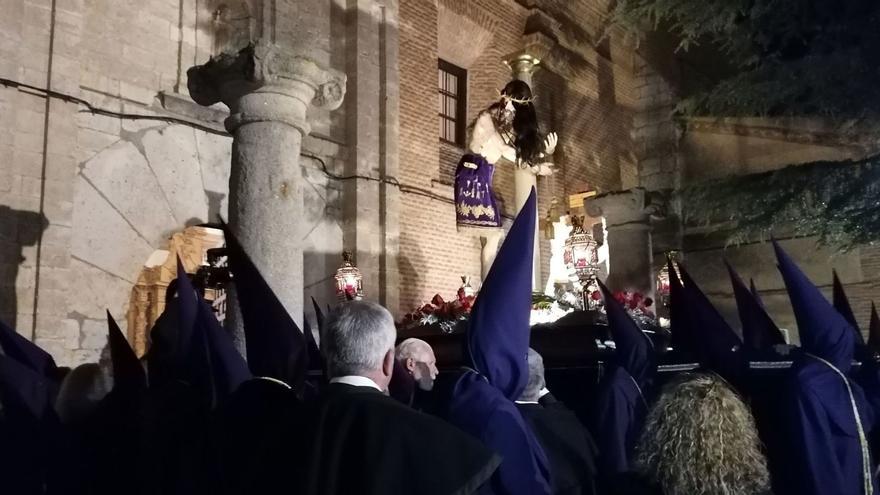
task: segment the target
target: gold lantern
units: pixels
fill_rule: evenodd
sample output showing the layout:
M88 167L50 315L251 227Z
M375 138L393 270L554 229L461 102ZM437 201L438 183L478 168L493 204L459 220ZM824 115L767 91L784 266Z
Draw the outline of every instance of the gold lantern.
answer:
M564 261L571 281L582 288L584 310L596 309L598 302L591 297L592 293L597 289L595 281L599 270L598 245L591 232L584 229L584 217L571 216L572 229L564 245Z

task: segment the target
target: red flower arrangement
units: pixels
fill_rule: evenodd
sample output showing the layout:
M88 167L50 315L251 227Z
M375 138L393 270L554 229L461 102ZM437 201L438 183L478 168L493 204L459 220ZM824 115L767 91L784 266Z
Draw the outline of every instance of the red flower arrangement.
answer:
M405 328L420 325L440 324L444 332L451 332L456 322L467 319L473 306L475 295L466 295L463 287L458 290L455 300L447 302L437 293L431 301L414 311L405 315L402 324Z
M630 312L640 311L641 312L652 317L655 315L650 308L653 304L653 300L638 292L619 291L614 293L614 298Z

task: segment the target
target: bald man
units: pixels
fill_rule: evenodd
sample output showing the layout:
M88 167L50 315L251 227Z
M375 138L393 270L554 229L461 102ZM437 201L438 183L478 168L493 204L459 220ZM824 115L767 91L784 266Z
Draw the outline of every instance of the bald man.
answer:
M414 380L419 389L426 391L432 390L438 371L436 364L436 359L433 350L429 344L422 340L414 338L409 338L400 343L396 349L395 356Z
M389 392L391 396L415 409L432 414L439 415L437 394L433 392L435 379L438 374L435 355L430 345L425 341L414 338L409 338L400 343L395 350L395 366L394 375L389 386Z

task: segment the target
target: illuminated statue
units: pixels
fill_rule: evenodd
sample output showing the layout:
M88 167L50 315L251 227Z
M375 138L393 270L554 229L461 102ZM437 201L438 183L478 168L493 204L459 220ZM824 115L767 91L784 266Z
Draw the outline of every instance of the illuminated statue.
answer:
M455 184L456 224L460 232L469 231L481 239L482 249L481 259L483 279L487 274L495 256L502 229L502 213L498 208L492 185L495 165L502 157L537 175L548 175L552 173L551 164L545 161L554 152L557 142L557 135L551 132L542 140L533 103L534 98L529 87L525 82L514 80L507 84L501 92L499 100L478 115L470 129L469 152L462 157L456 169Z

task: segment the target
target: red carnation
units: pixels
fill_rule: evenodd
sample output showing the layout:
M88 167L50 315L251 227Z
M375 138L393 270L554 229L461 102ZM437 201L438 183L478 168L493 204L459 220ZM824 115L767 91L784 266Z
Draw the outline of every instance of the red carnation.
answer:
M465 297L465 298L461 300L461 306L465 313L469 313L472 307L472 304L473 298L469 297Z

